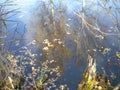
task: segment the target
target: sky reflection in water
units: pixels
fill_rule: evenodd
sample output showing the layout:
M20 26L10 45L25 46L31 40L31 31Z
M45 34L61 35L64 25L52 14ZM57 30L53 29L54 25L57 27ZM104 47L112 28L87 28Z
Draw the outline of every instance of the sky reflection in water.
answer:
M38 0L14 0L14 3L18 4L12 8L19 8L20 13L18 13L17 18L19 21L26 25L27 31L25 34L25 36L26 40L27 38L26 43L31 41L35 38L33 36L35 35L36 31L40 29L39 24L36 23L38 23L40 19L38 15L38 13L40 13L39 9L39 5L36 4L42 2ZM67 83L70 88L72 88L69 90L74 90L76 88L79 81L82 80L82 74L85 68L85 65L84 65L81 67L76 67L75 64L75 59L77 58L74 58L75 56L71 58L70 59L70 66L66 71L64 75L61 80L61 83ZM70 17L75 15L73 13L74 9L76 11L81 11L81 2L70 0L65 0L61 2L65 5L65 6L67 9L67 13L69 17L70 14ZM110 38L106 38L106 39L108 43L104 42L105 43L104 45L105 47L109 47L113 49L112 51L114 51L114 53L112 53L111 51L110 55L116 54L115 53L116 51L115 52L114 49L117 50L118 49L117 45L115 46L110 46L111 42L112 40L117 39L118 41L118 37L114 37L113 39L112 35ZM106 56L102 55L98 57L95 57L98 59L97 63L101 63L97 65L100 67L103 66L103 67L107 65L106 62L109 57L110 56ZM107 66L106 69L109 72L107 73L113 72L117 73L118 71L118 74L119 74L120 72L118 69L120 67L116 66L116 67L114 66L110 68L109 67L109 71ZM101 9L99 9L98 12L101 16L98 18L103 19L105 13L104 11L101 11ZM107 24L109 23L110 25L106 28L110 28L109 26L113 25L110 23L109 19L105 18L107 19L104 19L104 23ZM92 5L92 9L93 11L97 11L96 9L98 9L97 6ZM55 6L59 5L59 1L61 0L55 0L54 2ZM117 85L115 84L119 82L116 78L116 82L115 79L113 85ZM87 3L86 2L86 6L90 4L94 4L93 3L89 3L92 1L90 0L91 1ZM70 47L70 43L68 42L67 41L68 47ZM76 48L73 48L73 55L74 55L75 51L74 49ZM110 3L107 5L109 6L112 4ZM41 0L44 1L50 1L48 0ZM98 68L101 72L102 72L100 68ZM119 75L118 75L116 76L119 77ZM103 13L103 15L100 14ZM74 45L73 45L74 47L76 46ZM42 14L39 14L39 16L40 15ZM16 19L15 16L14 18ZM115 58L110 58L113 59ZM94 3L96 3L95 1ZM72 47L72 44L71 45Z

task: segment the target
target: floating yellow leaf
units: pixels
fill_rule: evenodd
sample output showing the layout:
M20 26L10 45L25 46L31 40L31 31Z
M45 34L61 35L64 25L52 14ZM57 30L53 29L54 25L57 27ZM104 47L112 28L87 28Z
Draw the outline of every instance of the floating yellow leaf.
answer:
M44 51L48 51L50 49L48 47L44 47L43 49Z
M108 53L111 49L109 48L104 48L104 50L102 52L103 55Z
M6 57L8 60L12 60L13 59L13 55L8 54L8 56Z
M120 52L116 52L116 55L119 59L120 57Z

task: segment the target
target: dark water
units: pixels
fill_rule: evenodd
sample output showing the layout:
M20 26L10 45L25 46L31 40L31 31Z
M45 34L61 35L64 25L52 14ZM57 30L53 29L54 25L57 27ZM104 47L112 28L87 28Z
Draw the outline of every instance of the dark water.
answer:
M108 34L103 34L104 38L102 41L100 37L96 38L96 35L103 35L99 32L94 31L91 27L90 29L91 31L84 30L83 33L80 29L81 25L81 21L80 17L75 14L79 13L81 16L81 12L82 8L81 5L81 1L65 0L64 1L58 0L53 0L53 2L55 13L54 19L55 19L58 25L56 30L58 30L57 35L58 36L54 36L53 33L51 26L51 12L50 1L48 0L18 0L14 1L10 1L15 4L17 4L9 7L5 7L9 10L16 9L18 9L16 13L15 11L15 16L10 17L9 20L13 20L16 22L7 21L7 28L8 36L5 40L5 50L9 50L12 54L16 55L23 54L19 52L22 48L34 40L38 41L37 46L32 45L28 45L28 46L31 50L32 53L39 54L43 54L37 56L38 61L43 61L47 59L53 59L57 62L55 66L60 66L60 72L62 72L61 76L56 82L57 86L67 84L67 87L71 90L75 90L77 87L78 83L82 80L82 76L87 64L87 58L88 50L90 50L90 54L96 59L97 63L97 70L101 73L103 73L102 67L104 67L106 73L112 82L113 87L114 86L118 84L120 80L120 59L116 56L116 52L120 51L119 43L120 45L120 38L118 34L120 29L120 21L119 23L120 17L119 18L120 12L119 11L120 2L115 3L111 1L106 4L104 4L104 2L99 1L99 4L98 1L94 2L94 7L92 1L88 2L86 2L85 10L85 14L89 23L94 25L95 24L95 20L98 19L98 25L104 33L110 33ZM65 48L58 44L54 43L56 45L58 45L57 50L53 49L49 56L45 54L42 49L45 46L41 43L46 39L53 41L51 40L57 39L59 38L63 43L64 41ZM112 49L109 52L104 55L103 56L102 51L106 48ZM27 66L25 73L26 74L31 72L31 66ZM112 17L106 13L106 9L111 12ZM115 76L115 79L112 79L111 76L114 72ZM17 24L17 30L15 33L15 29ZM117 21L117 27L114 25ZM108 60L110 60L110 65L108 64ZM76 43L75 39L79 41ZM20 40L14 40L15 39L22 39ZM14 12L12 12L11 15L13 14L14 15ZM11 40L13 40L14 41L12 43ZM9 17L10 13L9 15L6 17ZM93 34L90 33L93 32Z

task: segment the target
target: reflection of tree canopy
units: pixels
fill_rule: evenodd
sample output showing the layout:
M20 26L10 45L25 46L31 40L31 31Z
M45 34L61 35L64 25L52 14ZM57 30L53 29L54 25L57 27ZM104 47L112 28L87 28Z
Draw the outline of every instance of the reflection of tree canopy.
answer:
M79 8L75 10L71 11L73 12L72 15L69 15L71 21L68 22L67 11L66 12L62 12L58 14L57 10L53 7L55 6L50 6L51 8L45 7L47 10L42 11L42 20L40 25L42 29L42 30L45 34L44 39L47 37L52 44L56 46L53 50L52 48L50 53L49 51L50 57L48 54L47 57L49 59L53 59L53 57L57 57L61 58L61 56L62 50L66 50L62 47L62 49L61 50L60 45L56 44L58 43L53 43L53 39L58 38L62 40L69 39L70 39L76 43L76 59L76 64L81 64L81 61L83 61L87 59L88 54L89 54L94 57L98 56L103 57L101 54L105 51L105 53L104 55L111 51L106 51L106 50L110 50L108 47L112 48L112 44L114 48L115 47L120 47L118 46L119 42L118 37L120 35L119 32L119 9L115 6L117 6L117 2L113 1L108 2L108 1L105 3L99 0L94 2L95 6L90 6L94 3L88 4L90 3L86 1L85 3L87 4L86 6L82 7L82 10ZM65 34L66 27L66 23L71 26L70 27L69 30L72 30L71 38ZM36 37L38 36L38 37L42 36L40 32L37 32ZM51 0L50 5L53 4L52 0ZM55 53L59 52L58 55L54 54L55 51ZM51 12L53 8L54 12ZM58 19L55 18L58 17ZM108 40L112 39L111 40L111 41ZM113 3L112 5L110 4ZM71 54L73 54L75 55L74 53ZM66 56L65 53L64 55ZM62 15L63 13L63 17ZM45 13L46 12L48 13ZM73 16L75 17L72 17Z
M58 9L53 6L53 4L52 0L50 1L50 5L46 5L46 3L45 2L41 3L43 4L41 7L40 12L40 16L37 17L40 18L40 19L37 24L38 25L39 23L39 30L36 31L36 34L35 39L39 42L40 47L44 48L42 49L47 49L48 47L48 50L44 50L45 58L43 59L50 60L55 60L55 61L54 65L49 65L53 67L60 66L60 68L62 71L63 73L64 63L65 61L64 60L70 57L70 49L69 51L67 47L66 47L64 43L66 39L65 32L66 34L65 29L66 29L65 22L66 24L65 18L65 14L64 10L60 12L61 7L58 8ZM44 42L41 46L41 43L45 41L45 40L49 42L45 43Z
M43 61L41 64L48 62L45 66L50 69L59 66L59 72L62 73L64 72L64 68L66 60L70 58L72 56L76 56L76 64L80 66L82 62L86 60L86 62L89 54L92 58L96 58L96 62L99 64L98 62L102 62L103 61L99 59L100 56L103 60L104 58L103 62L107 62L108 65L116 65L112 67L118 66L116 67L118 68L119 66L120 52L112 49L115 48L119 49L119 47L120 41L118 40L120 37L119 38L120 21L119 23L120 18L119 15L120 15L118 3L120 3L119 1L110 0L110 1L106 0L100 1L101 0L91 1L91 3L90 3L85 0L81 0L87 2L81 2L80 0L76 0L76 2L80 3L80 7L82 3L82 9L78 7L74 9L71 9L71 7L65 7L65 3L60 0L56 1L60 4L58 5L57 6L54 0L42 0L38 6L36 6L38 13L34 12L33 11L33 16L35 20L35 21L29 23L30 25L29 29L32 30L36 30L35 36L35 40L32 41L36 41L38 42L40 51L42 51L43 55L42 61ZM6 26L6 21L9 21L4 17L10 12L14 11L14 10L2 12L3 10L1 4L0 6L0 34L5 35L6 33L1 30L5 30ZM31 60L30 65L34 59L35 54L31 54L33 53L30 51L26 51L29 49L28 48L23 52L28 54L28 56L27 55L22 59L25 63L26 57L30 56L31 56L28 61ZM69 48L71 44L75 47L76 45L76 50L71 50L73 49ZM114 74L112 72L111 77L114 77ZM35 71L35 67L32 67L33 71ZM0 64L0 67L3 67L3 64ZM0 46L2 41L2 39L1 38L0 42ZM70 13L68 8L72 10ZM39 80L40 86L42 82ZM41 75L43 79L44 76ZM12 41L15 42L15 40ZM4 4L7 5L9 4ZM114 61L112 60L115 59ZM48 65L49 67L46 66Z
M68 8L64 9L64 3L60 3L59 8L56 8L55 4L52 0L50 1L41 3L40 13L38 14L40 21L40 23L38 20L39 27L36 33L36 38L39 38L38 42L39 40L40 44L44 39L49 38L49 41L51 41L55 38L65 41L65 39L72 39L72 41L76 43L76 63L82 62L80 61L83 60L87 59L87 54L89 54L94 55L97 51L101 49L101 47L106 47L109 45L105 42L109 39L115 37L113 38L118 38L119 34L118 35L119 29L118 30L119 26L118 18L119 12L118 8L115 7L117 2L111 1L114 5L112 6L110 6L110 4L102 2L102 1L88 2L86 0L84 10L81 10L81 8L79 8L75 10L72 11L71 15L68 15L70 17L67 17L67 16L68 12L66 11ZM67 28L66 24L71 26L70 27L69 30L73 30L70 32L72 33L70 36L66 35L66 31L69 26ZM119 44L117 40L117 42L112 39L113 43L112 41L111 44L115 43L115 45ZM110 7L112 7L114 12L110 11ZM92 6L93 2L94 2L94 6ZM84 13L84 17L82 16L83 14L81 13ZM110 30L111 27L113 27L114 28ZM104 21L101 20L104 18ZM109 23L109 24L106 23L110 22ZM83 24L84 26L84 27L82 26ZM76 1L79 2L81 1ZM62 8L63 10L60 9ZM68 20L71 19L70 21ZM114 23L116 22L117 24ZM68 7L70 8L72 7ZM117 14L115 14L116 12ZM114 16L116 15L116 17ZM108 38L109 37L111 38Z

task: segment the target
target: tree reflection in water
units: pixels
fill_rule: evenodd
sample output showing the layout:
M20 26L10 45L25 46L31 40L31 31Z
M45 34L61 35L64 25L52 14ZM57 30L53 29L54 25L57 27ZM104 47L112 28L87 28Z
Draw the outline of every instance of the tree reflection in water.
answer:
M75 5L75 7L67 4L71 2L65 1L57 0L59 1L49 0L45 0L41 1L37 1L36 6L32 10L29 15L29 21L23 21L29 23L26 23L27 32L18 39L17 35L21 33L18 33L21 29L18 23L16 24L14 29L12 33L12 37L8 35L6 39L10 39L9 43L6 44L4 39L0 38L1 51L8 51L5 56L2 52L1 54L9 61L12 66L8 75L4 82L0 83L3 89L6 85L10 89L25 89L25 85L27 89L53 89L58 88L61 90L68 88L67 85L63 85L57 86L55 84L59 82L59 78L63 76L68 75L67 77L72 78L79 79L75 76L79 76L80 72L79 72L73 77L69 76L70 72L66 73L70 69L72 72L78 69L81 71L84 69L82 66L86 66L87 68L84 74L82 83L83 84L79 86L84 90L84 84L88 84L87 88L91 87L91 90L97 85L102 83L102 88L107 85L109 86L110 83L105 81L104 74L102 71L106 73L108 78L112 79L114 78L113 82L119 77L118 73L115 76L114 72L118 72L119 64L119 60L120 56L119 47L120 42L119 41L119 9L117 3L120 3L119 1L114 1L112 0L108 2L107 0L102 1L96 0L98 1L92 1L89 3L84 0L80 1L78 0L73 2ZM1 8L0 17L0 32L1 36L7 35L6 30L10 31L10 27L7 26L6 21L8 21L4 15L4 19L2 18L4 14L12 13L14 10L7 12L2 12L2 4L0 4L0 10ZM22 39L27 39L28 43L21 47L20 43ZM72 86L68 81L63 84L67 83L70 88L74 87L75 90L76 86ZM90 59L95 59L96 62L90 64ZM0 71L3 66L3 62L0 62ZM20 78L13 78L14 75ZM5 2L5 6L10 4ZM96 75L97 70L100 74ZM76 83L80 80L75 81L71 81ZM2 45L6 48L3 50ZM18 49L14 51L14 48L18 48ZM73 71L71 67L75 67L74 68ZM76 69L75 65L78 66ZM3 45L5 43L6 47ZM10 0L6 0L7 2ZM94 2L94 6L92 5ZM70 66L68 70L68 66ZM101 77L101 73L103 76ZM109 81L109 79L106 80ZM6 82L9 81L9 83ZM98 88L101 89L101 87ZM81 9L82 6L82 11ZM104 17L104 22L103 20ZM104 81L104 86L103 84Z

